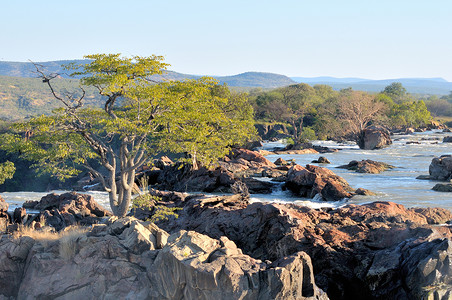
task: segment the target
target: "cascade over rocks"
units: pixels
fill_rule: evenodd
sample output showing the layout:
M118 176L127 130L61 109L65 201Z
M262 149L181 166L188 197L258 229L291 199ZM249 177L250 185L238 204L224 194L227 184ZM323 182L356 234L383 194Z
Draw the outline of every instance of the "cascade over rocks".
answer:
M286 299L327 300L326 294L315 285L312 264L309 256L302 251L269 263L256 259L242 253L235 243L226 237L214 239L197 232L181 230L169 235L155 225L141 222L130 217L120 219L112 218L107 224L97 225L85 233L69 233L63 238L45 242L25 236L14 239L10 236L3 236L0 242L0 298L37 299L174 299Z
M408 209L401 205L389 202L378 202L362 205L350 205L337 209L313 209L290 204L256 203L249 204L239 198L215 197L213 198L192 198L178 203L183 209L176 220L162 222L158 225L170 232L174 232L181 229L196 231L217 239L224 235L235 242L239 248L252 257L257 259L274 261L301 251L306 253L312 258L315 280L319 287L325 291L331 299L425 299L431 296L437 299L448 299L452 293L452 249L451 245L452 231L450 226L435 226L435 224L444 224L452 219L452 212L439 208L422 208Z
M378 126L372 126L363 130L357 142L358 146L362 149L368 150L381 149L386 147L393 143L390 137L390 132L386 129L382 127Z

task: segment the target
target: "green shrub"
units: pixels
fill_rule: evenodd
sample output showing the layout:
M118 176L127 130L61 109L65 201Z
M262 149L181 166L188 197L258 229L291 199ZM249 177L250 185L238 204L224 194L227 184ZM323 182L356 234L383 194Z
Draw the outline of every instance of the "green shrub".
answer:
M132 209L138 209L147 210L151 212L151 217L146 220L154 223L158 221L165 220L172 216L176 218L178 217L177 211L183 209L178 207L168 207L158 203L162 200L160 197L147 193L143 193L136 197L132 201Z

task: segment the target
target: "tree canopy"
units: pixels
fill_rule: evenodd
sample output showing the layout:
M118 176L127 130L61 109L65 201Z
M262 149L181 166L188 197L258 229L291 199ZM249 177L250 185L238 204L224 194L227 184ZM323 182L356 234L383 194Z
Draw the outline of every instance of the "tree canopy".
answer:
M35 166L44 172L49 172L62 179L78 174L83 166L98 178L105 190L109 192L111 209L115 215L124 216L129 208L136 171L150 160L152 156L161 151L181 152L188 153L195 168L199 162L207 165L213 160L226 153L231 145L244 142L254 131L251 109L243 95L234 95L211 78L203 78L199 80L156 82L149 79L151 75L160 74L168 66L161 56L140 57L136 56L131 58L123 57L119 54L97 54L85 56L92 61L82 65L73 64L66 66L73 76L81 76L82 92L79 98L70 93L60 95L53 88L53 81L58 80L56 75L49 75L38 68L42 79L48 86L56 99L65 107L55 110L51 116L41 116L15 126L19 130L31 132L26 140L18 135L5 135L3 148L9 151L20 151L24 157L36 162ZM94 87L104 99L103 109L84 107L84 87Z
M6 179L10 179L13 177L15 170L15 168L14 163L10 162L11 161L7 161L3 163L0 163L0 184L2 184L4 183Z

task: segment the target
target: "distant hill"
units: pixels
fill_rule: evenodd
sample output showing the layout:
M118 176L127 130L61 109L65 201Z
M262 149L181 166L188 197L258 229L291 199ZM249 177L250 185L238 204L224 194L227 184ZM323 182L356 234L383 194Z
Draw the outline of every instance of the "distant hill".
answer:
M252 87L273 88L280 87L296 83L296 82L286 76L272 73L254 72L248 72L231 76L210 76L218 79L221 83L225 83L230 86L237 87ZM0 75L6 76L23 77L37 77L36 70L31 62L0 62ZM65 60L63 61L37 62L36 64L40 65L46 68L47 72L60 74L62 78L69 78L67 72L61 68L61 64L67 64L73 62L80 64L88 62L88 60ZM178 73L173 71L165 71L164 76L156 76L156 78L162 79L173 80L196 79L201 77L201 75L194 75Z
M0 61L0 75L5 76L21 77L30 78L37 77L36 69L34 65L30 62L10 62ZM71 78L67 73L67 71L62 69L61 65L68 64L73 62L78 63L85 63L89 60L60 60L62 61L36 62L36 64L44 67L48 73L58 73L61 77L66 78Z
M59 102L55 100L48 87L38 78L28 78L5 76L0 76L0 119L5 120L19 120L31 116L50 113L55 108L59 107ZM78 92L78 96L81 96L78 79L56 79L54 82L55 89L59 92L63 91ZM85 104L91 106L96 106L100 107L100 96L95 88L86 88Z
M59 102L55 100L49 89L39 78L35 68L32 63L16 62L0 62L0 119L7 120L18 120L32 116L42 114L48 114L55 108L59 107ZM241 91L257 87L267 88L273 88L288 85L296 83L286 76L268 73L249 72L232 76L227 76L215 77L222 83L226 83L235 90ZM61 64L67 64L72 62L79 63L85 63L89 61L83 60L72 61L66 60L67 61L38 62L37 64L44 67L48 73L59 73L61 78L55 79L54 84L57 91L79 91L79 80L70 78L67 72L61 68ZM202 77L198 75L183 74L172 71L165 71L164 75L154 77L158 80L173 80L196 79ZM97 91L93 88L86 88L85 104L92 106L101 106L101 98Z
M311 78L305 77L292 77L293 80L299 83L302 82L312 85L319 84L331 85L334 89L338 90L350 87L355 90L359 90L371 92L380 92L388 85L394 82L400 82L410 93L423 94L432 94L445 95L452 91L452 82L447 81L442 78L402 78L379 80L374 80L358 78L346 78L324 77L315 77Z

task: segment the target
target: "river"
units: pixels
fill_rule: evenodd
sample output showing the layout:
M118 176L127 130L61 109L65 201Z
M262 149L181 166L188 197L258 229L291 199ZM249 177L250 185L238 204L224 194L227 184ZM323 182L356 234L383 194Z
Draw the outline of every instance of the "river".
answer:
M278 188L270 195L252 194L251 201L291 202L312 207L336 207L351 203L360 204L376 201L392 201L410 207L443 207L452 211L452 193L446 193L436 192L430 189L437 183L433 181L415 179L420 175L428 175L428 168L433 157L452 153L452 143L442 143L443 136L451 136L452 133L442 133L436 130L406 135L392 135L393 145L381 150L361 150L352 142L339 144L331 141L317 141L313 144L337 148L342 148L339 152L320 154L286 155L268 155L267 157L271 162L280 157L286 160L294 159L296 163L304 166L320 156L324 156L330 160L331 164L321 166L329 168L338 175L346 179L353 188L364 188L375 192L377 196L356 196L351 199L337 202L325 202L317 199L295 198L289 193ZM361 160L368 159L384 162L397 167L378 174L363 174L335 167L347 164L353 160ZM10 205L10 210L13 210L27 200L38 200L47 193L21 192L7 193L0 194ZM90 192L99 203L108 209L108 194L101 192ZM283 145L280 143L268 143L263 146L267 149ZM65 191L53 191L60 194Z

